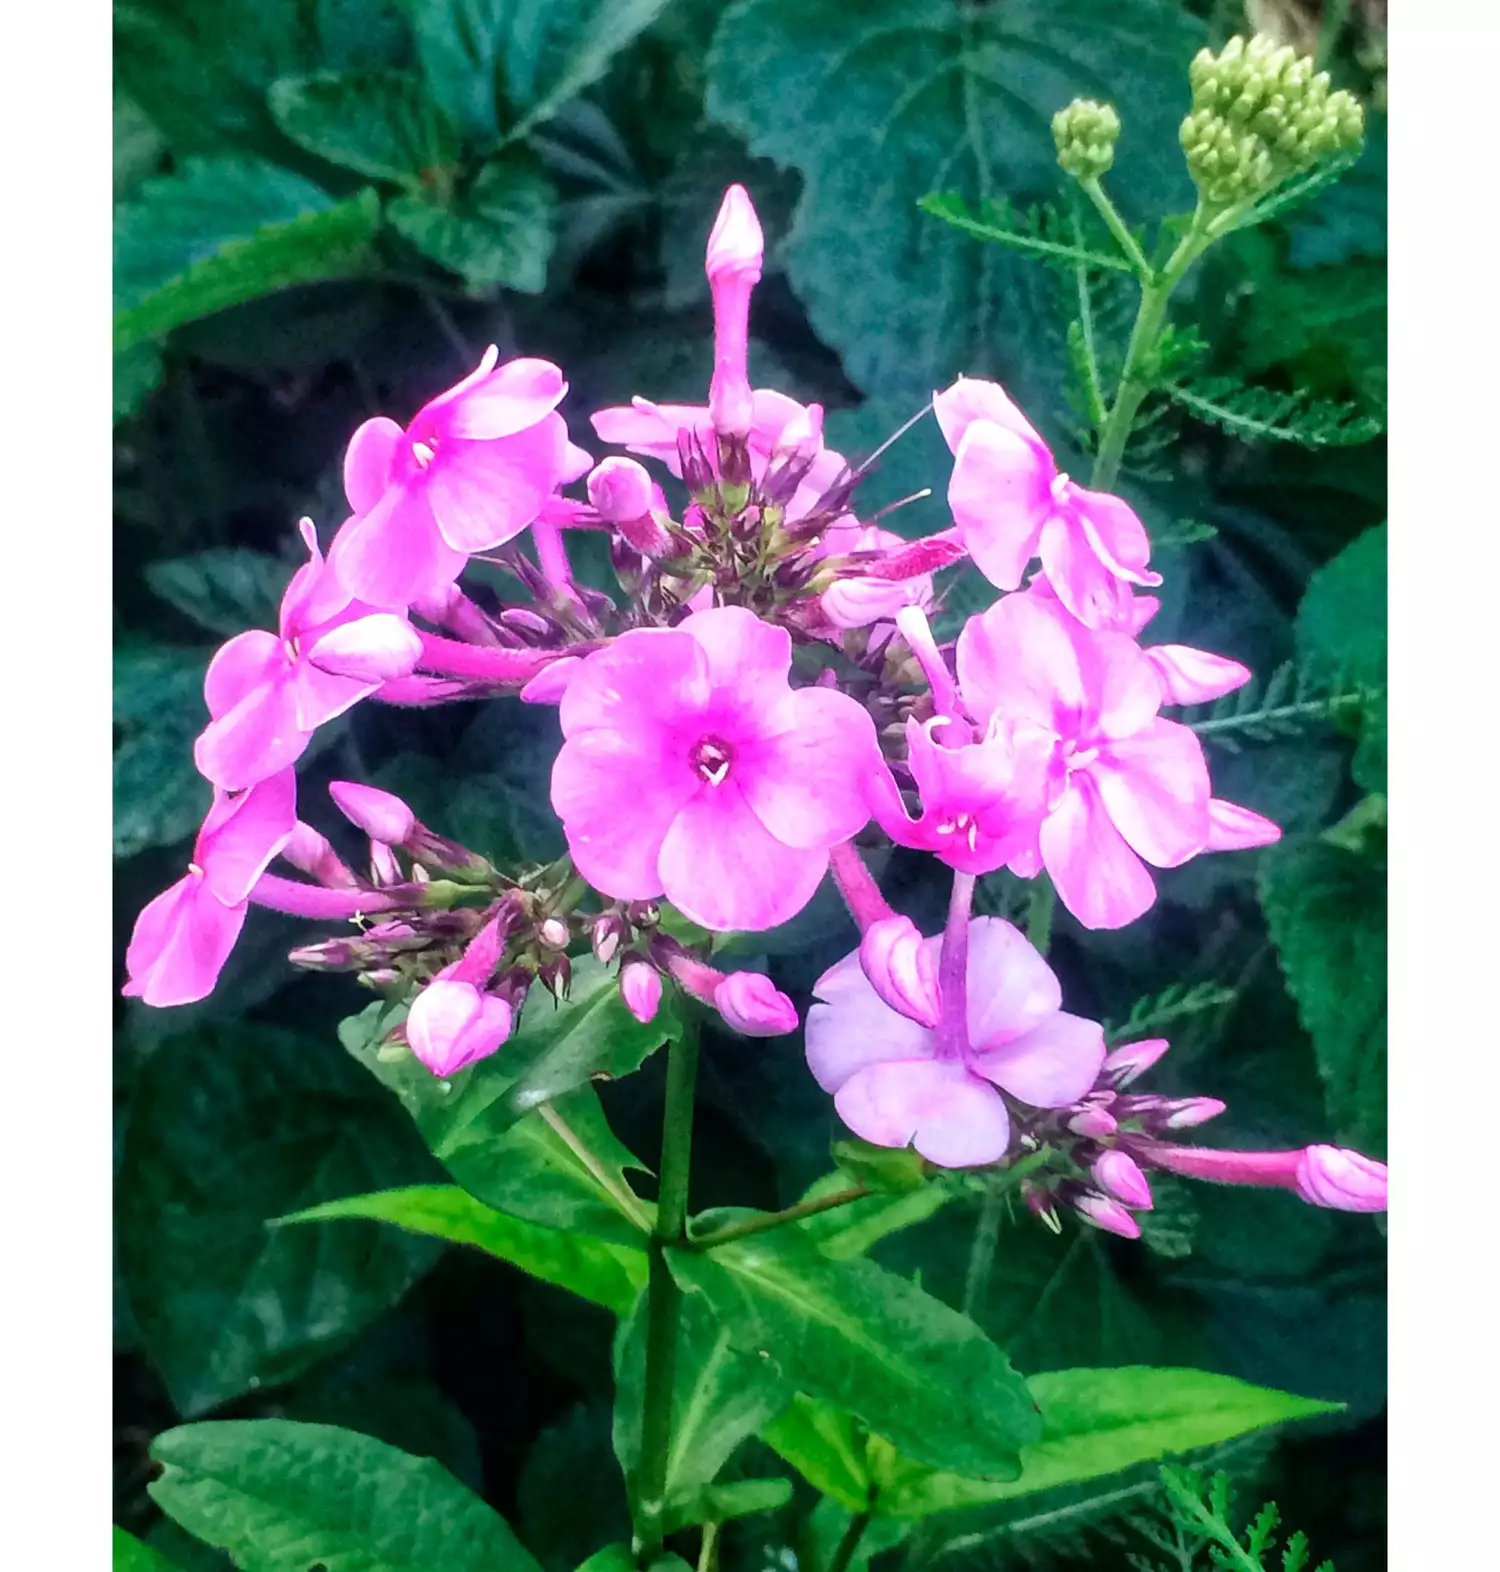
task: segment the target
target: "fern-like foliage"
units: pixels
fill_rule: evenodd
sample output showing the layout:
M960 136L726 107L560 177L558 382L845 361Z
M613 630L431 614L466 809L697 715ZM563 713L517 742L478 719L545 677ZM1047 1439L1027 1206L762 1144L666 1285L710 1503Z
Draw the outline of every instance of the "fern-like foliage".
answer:
M1193 985L1173 984L1158 994L1139 998L1132 1007L1126 1020L1118 1025L1106 1020L1104 1027L1107 1042L1111 1046L1161 1033L1164 1028L1180 1020L1232 1004L1238 997L1237 990L1211 981L1205 981Z
M921 210L981 239L1003 244L1040 260L1065 267L1080 264L1090 268L1132 272L1131 264L1109 244L1094 244L1084 231L1078 217L1047 203L1022 209L1006 200L982 202L978 216L971 213L961 195L935 193L920 199Z
M1360 158L1364 150L1364 142L1317 167L1310 172L1283 185L1245 212L1234 225L1234 229L1247 228L1280 216L1322 192L1342 177Z
M1192 544L1200 543L1216 538L1219 532L1215 526L1204 521L1191 519L1176 520L1171 526L1152 534L1151 543L1154 552L1177 550Z
M1211 1568L1218 1572L1308 1572L1311 1551L1305 1534L1296 1531L1288 1538L1278 1558L1274 1559L1280 1516L1274 1501L1266 1503L1242 1530L1236 1531L1233 1519L1233 1495L1227 1474L1219 1471L1206 1480L1195 1470L1163 1465L1160 1474L1167 1520L1139 1516L1130 1520L1137 1533L1174 1559L1165 1564L1133 1553L1126 1558L1138 1572L1196 1572L1200 1568ZM1314 1572L1334 1572L1333 1562L1324 1560Z
M1245 384L1226 376L1169 382L1161 391L1194 418L1248 442L1263 440L1288 442L1311 448L1358 445L1374 438L1384 429L1380 421L1349 403L1314 398L1302 391L1286 392Z
M1276 669L1262 690L1254 681L1209 705L1185 707L1180 719L1192 729L1233 753L1241 750L1243 740L1264 742L1298 734L1310 726L1330 722L1362 710L1379 691L1346 682L1341 677L1323 678L1289 661Z

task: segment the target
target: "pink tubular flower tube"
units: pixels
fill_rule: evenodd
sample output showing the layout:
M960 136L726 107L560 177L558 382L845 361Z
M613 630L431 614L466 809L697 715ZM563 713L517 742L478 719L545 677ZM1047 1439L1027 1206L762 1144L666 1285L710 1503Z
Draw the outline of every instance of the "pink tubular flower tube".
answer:
M1011 1126L1002 1092L1038 1108L1064 1108L1091 1089L1105 1054L1102 1030L1096 1023L1062 1012L1059 982L1038 953L1015 927L999 919L980 917L968 922L965 1012L956 1035L929 1028L898 1012L880 998L865 972L858 951L846 957L818 979L805 1033L808 1064L819 1085L833 1094L839 1114L855 1133L880 1146L910 1146L939 1166L966 1167L998 1161L1009 1148ZM923 941L936 961L942 940L935 937Z
M560 370L548 361L521 358L497 366L498 351L491 345L474 373L421 408L405 430L388 417L375 417L357 428L344 458L345 489L355 516L342 528L330 556L351 592L373 605L401 608L438 592L457 577L469 555L503 544L532 523L558 485L587 469L586 456L569 444L565 423L554 411L568 389Z
M664 895L692 920L715 931L767 929L787 920L805 906L828 868L830 848L854 835L869 818L864 785L880 764L873 723L858 702L829 688L790 688L791 637L742 608L715 608L694 613L674 629L634 629L584 660L561 697L560 716L565 741L552 768L552 797L578 870L597 890L622 899L645 900Z
M1285 1188L1295 1191L1303 1200L1320 1207L1349 1211L1383 1211L1387 1209L1387 1165L1352 1151L1321 1144L1287 1151L1246 1152L1183 1146L1154 1141L1143 1147L1143 1154L1152 1165L1190 1177L1222 1183Z
M214 655L205 678L205 696L211 720L194 745L195 762L201 774L224 790L243 790L291 765L304 751L314 731L389 681L410 675L421 651L420 639L404 618L354 600L321 554L310 519L299 525L311 558L291 580L281 602L279 635L255 629L232 638Z
M1208 770L1198 737L1185 726L1157 717L1162 695L1155 670L1127 634L1086 628L1054 602L1028 594L1010 594L966 625L957 644L959 686L972 713L1034 727L1052 738L1051 789L1034 845L1009 864L1016 872L1030 875L1039 863L1047 868L1067 909L1089 928L1118 928L1140 916L1155 900L1155 885L1145 865L1177 867L1208 847L1211 832Z
M122 992L155 1007L189 1004L210 994L243 926L251 891L271 861L292 838L296 825L295 774L289 768L235 796L219 791L199 833L187 874L141 910L126 955L128 980Z
M1118 497L1083 489L1058 470L1049 448L997 383L960 377L949 389L934 395L933 407L955 462L947 496L965 546L982 573L1001 590L1018 588L1028 562L1038 555L1057 594L1072 613L1090 626L1118 625L1125 617L1133 585L1156 586L1162 578L1148 569L1150 542L1142 523L1130 507Z

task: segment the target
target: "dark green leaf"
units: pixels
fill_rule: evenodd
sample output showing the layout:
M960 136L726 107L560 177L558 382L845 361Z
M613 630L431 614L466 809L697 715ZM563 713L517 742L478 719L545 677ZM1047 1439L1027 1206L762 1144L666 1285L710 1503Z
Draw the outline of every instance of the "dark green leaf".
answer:
M113 100L113 197L117 203L129 197L140 183L159 168L165 145L159 132L136 103L116 87Z
M1211 377L1171 383L1164 388L1165 395L1196 419L1214 425L1245 442L1268 441L1288 442L1311 448L1352 445L1370 441L1384 429L1380 420L1347 403L1314 398L1303 392L1286 393L1244 383L1232 377Z
M276 628L280 599L292 573L288 565L275 558L243 548L217 548L184 557L162 559L146 565L145 578L153 592L212 633L229 637L250 628Z
M595 1546L628 1537L631 1531L630 1507L624 1484L611 1448L609 1407L599 1398L574 1404L554 1423L548 1424L528 1447L515 1488L516 1527L547 1572L570 1572Z
M621 1543L608 1546L594 1553L578 1566L577 1572L636 1572L635 1559L628 1544Z
M174 1564L142 1542L119 1527L113 1526L113 1552L112 1565L115 1572L174 1572Z
M1029 255L1057 264L1131 272L1131 264L1119 253L1090 248L1079 241L1074 222L1050 206L1019 211L1004 201L982 203L980 217L970 214L962 197L955 194L935 194L924 197L919 204L923 211L978 238L1004 244Z
M674 1532L680 1528L699 1524L720 1523L734 1518L781 1510L793 1496L793 1482L781 1477L758 1479L743 1479L721 1484L706 1486L679 1504L670 1505L666 1514L667 1532Z
M326 1202L278 1220L286 1224L364 1217L390 1223L410 1232L472 1246L519 1267L531 1275L564 1288L621 1315L628 1314L647 1278L645 1251L535 1225L485 1205L457 1186L429 1185L388 1190Z
M171 1430L156 1438L150 1452L164 1471L148 1488L159 1506L204 1541L227 1550L243 1572L305 1572L315 1565L331 1572L540 1572L501 1517L433 1460L414 1457L353 1431L281 1420L208 1422Z
M164 368L160 349L155 343L140 343L121 354L115 356L113 362L113 419L117 422L128 418L141 410L151 394L160 386Z
M124 858L153 845L168 845L191 835L209 807L211 791L193 767L192 740L208 721L201 691L207 660L198 652L164 648L116 651L114 662L113 702L118 738L113 757L114 856Z
M146 1060L134 1085L118 1188L121 1267L141 1334L181 1413L197 1414L252 1389L286 1380L359 1331L398 1298L436 1256L433 1243L369 1224L335 1230L267 1229L267 1221L319 1201L400 1179L418 1179L428 1165L385 1100L376 1097L332 1045L266 1027L222 1028L167 1039Z
M931 1464L993 1477L1015 1477L1019 1447L1039 1434L1039 1419L1021 1381L1001 1352L969 1320L906 1281L863 1259L835 1262L821 1254L813 1241L778 1229L706 1252L678 1251L672 1255L672 1271L684 1286L703 1296L742 1348L768 1354L797 1389L848 1409L878 1433Z
M281 79L272 85L267 100L278 127L293 141L311 153L369 178L392 181L417 190L456 163L460 153L459 141L437 108L426 98L421 80L411 73L387 70L341 72L325 71Z

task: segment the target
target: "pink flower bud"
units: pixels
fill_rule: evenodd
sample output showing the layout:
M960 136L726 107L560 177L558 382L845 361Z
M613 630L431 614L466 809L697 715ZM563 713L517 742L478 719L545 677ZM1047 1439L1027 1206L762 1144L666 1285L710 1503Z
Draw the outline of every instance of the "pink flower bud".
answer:
M1083 1220L1098 1228L1128 1239L1139 1239L1141 1230L1138 1223L1118 1201L1094 1192L1085 1192L1073 1199L1072 1204Z
M591 930L591 943L594 954L600 962L607 965L614 958L627 931L623 921L616 913L606 913L594 920Z
M567 923L556 917L547 917L538 928L538 936L543 944L553 948L561 949L566 947L570 939L570 931Z
M637 461L625 457L607 457L588 476L587 487L590 500L602 519L610 523L639 519L651 512L653 504L653 486L649 475Z
M331 887L354 888L358 882L353 873L343 862L326 838L311 826L299 821L295 825L290 839L282 849L281 855L296 868L314 878L321 884Z
M619 983L622 998L633 1017L644 1023L650 1022L656 1015L662 995L662 979L657 969L644 960L632 957L621 966Z
M1169 1049L1169 1041L1164 1039L1149 1039L1125 1045L1110 1052L1103 1061L1102 1074L1113 1087L1121 1088L1131 1084L1160 1060Z
M399 863L391 846L372 837L370 843L371 858L370 863L371 882L378 886L387 886L404 882Z
M710 385L709 412L714 429L723 436L747 437L754 421L753 401L747 374L749 296L761 275L763 236L752 204L743 187L736 185L728 189L709 239L705 267L712 293L715 334L715 366Z
M373 787L346 781L333 781L329 787L329 793L336 805L348 820L375 840L400 845L410 838L417 822L411 808L394 794Z
M1252 674L1249 668L1236 661L1183 645L1166 644L1145 649L1144 653L1155 670L1162 687L1165 704L1196 704L1210 701L1237 689L1250 680Z
M1353 1151L1325 1145L1313 1145L1305 1150L1297 1167L1295 1181L1296 1192L1306 1201L1317 1206L1345 1211L1374 1212L1387 1210L1387 1165Z
M1209 803L1209 837L1206 850L1223 851L1246 849L1272 844L1281 838L1281 828L1272 821L1248 809L1224 800L1210 798Z
M1167 1102L1165 1116L1159 1120L1162 1128L1174 1130L1192 1128L1207 1122L1223 1113L1227 1105L1218 1099L1199 1097Z
M716 367L711 379L708 408L715 431L727 437L746 438L752 429L754 417L753 396L747 376L744 371L732 366Z
M533 678L520 690L519 697L524 702L536 704L559 704L568 686L583 664L583 658L574 656L566 656L553 661Z
M728 1025L747 1036L774 1036L796 1031L798 1024L797 1012L790 999L774 987L769 978L760 973L734 972L725 977L714 990L714 1004Z
M705 270L711 286L729 278L743 280L752 284L760 280L764 245L762 230L752 202L743 186L736 184L727 189L708 241L705 263Z
M1091 1106L1082 1110L1067 1121L1067 1127L1071 1132L1085 1137L1098 1138L1114 1135L1118 1130L1118 1122L1107 1110L1098 1106Z
M1100 1189L1127 1206L1137 1210L1151 1210L1153 1205L1152 1195L1146 1176L1137 1163L1126 1153L1117 1149L1112 1149L1103 1153L1092 1165L1091 1174Z
M936 957L913 922L907 917L896 915L875 921L864 931L859 950L861 968L880 998L895 1011L926 1027L937 1028L941 1015L941 997L938 984Z
M448 1076L497 1050L510 1034L513 1017L509 1003L480 991L474 984L456 980L447 975L451 968L439 974L416 996L406 1022L406 1037L417 1058L435 1075Z

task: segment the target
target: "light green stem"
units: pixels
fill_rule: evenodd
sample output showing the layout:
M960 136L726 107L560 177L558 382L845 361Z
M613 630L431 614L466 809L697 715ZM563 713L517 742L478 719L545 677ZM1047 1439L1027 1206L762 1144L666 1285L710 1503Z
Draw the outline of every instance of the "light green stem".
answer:
M874 1193L861 1183L822 1196L800 1202L780 1212L743 1219L706 1234L689 1238L687 1242L694 1249L707 1250L837 1208L843 1207Z

